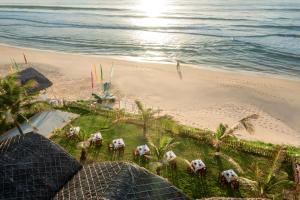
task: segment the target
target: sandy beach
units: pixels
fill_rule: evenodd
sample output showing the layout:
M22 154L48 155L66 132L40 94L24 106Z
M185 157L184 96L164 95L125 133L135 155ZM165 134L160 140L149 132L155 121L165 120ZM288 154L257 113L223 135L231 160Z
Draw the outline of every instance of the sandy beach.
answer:
M181 65L183 76L181 81L176 70L176 63L158 63L137 61L119 58L61 53L21 48L0 45L0 76L6 76L13 57L18 63L24 63L23 53L25 53L30 65L35 67L48 77L54 84L47 92L50 97L57 98L64 98L70 100L91 99L91 85L90 74L92 64L102 65L107 79L113 62L114 63L113 92L121 99L132 102L137 98L150 107L162 109L164 113L172 115L176 120L188 125L215 130L220 122L232 125L238 120L250 114L259 114L260 118L255 122L256 134L250 135L243 131L238 132L238 137L248 139L280 144L288 144L300 146L300 81L276 78L245 73L209 70L203 66L199 68L191 65Z

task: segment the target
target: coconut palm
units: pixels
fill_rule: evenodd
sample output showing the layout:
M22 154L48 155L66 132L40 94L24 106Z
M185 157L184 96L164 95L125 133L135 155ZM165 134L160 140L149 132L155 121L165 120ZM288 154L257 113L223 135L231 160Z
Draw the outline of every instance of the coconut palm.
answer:
M29 95L26 91L36 83L34 81L30 81L26 84L21 86L14 75L6 77L5 79L0 80L0 121L4 124L12 124L16 126L21 134L24 134L22 130L18 121L19 117L20 117L28 121L29 120L23 114L30 110L35 106L37 102L33 102L33 97L37 94L31 94Z
M228 125L225 125L221 123L218 127L215 133L213 134L212 143L216 150L215 155L216 156L222 157L233 165L234 165L237 170L241 173L243 173L243 171L239 164L233 159L229 156L221 152L221 149L222 141L225 137L230 136L234 136L234 133L239 130L244 129L249 133L252 134L254 133L254 125L252 124L252 120L256 119L259 117L256 113L251 115L247 116L238 121L236 124L229 128Z
M213 136L213 144L216 149L217 153L218 151L219 153L222 142L222 139L226 137L227 136L234 136L234 133L239 130L244 129L250 134L253 134L254 132L254 125L252 124L252 120L257 119L258 119L259 116L256 114L252 114L238 121L236 124L229 128L228 125L225 125L221 123L218 127L214 135Z
M141 121L142 119L143 125L142 123L143 129L143 134L146 139L147 137L148 130L151 125L151 124L155 119L155 114L156 114L160 111L158 110L154 110L150 108L145 108L143 104L140 101L136 100L135 102L138 109L139 114Z
M259 115L257 114L253 114L245 117L240 120L235 124L231 127L230 128L226 127L226 131L224 133L222 137L224 137L228 135L232 135L238 130L245 129L249 134L253 134L255 131L254 126L252 122L252 120L255 120L259 118Z
M277 198L281 195L282 189L283 188L290 187L294 185L294 182L290 181L288 178L288 174L285 172L281 172L279 169L281 165L281 164L284 160L284 148L279 148L277 152L274 157L273 162L268 173L264 174L263 170L259 168L258 164L256 162L255 164L251 166L251 170L254 175L254 180L248 179L243 177L239 178L241 183L249 188L251 188L257 195L258 196L264 198L270 198L272 199Z

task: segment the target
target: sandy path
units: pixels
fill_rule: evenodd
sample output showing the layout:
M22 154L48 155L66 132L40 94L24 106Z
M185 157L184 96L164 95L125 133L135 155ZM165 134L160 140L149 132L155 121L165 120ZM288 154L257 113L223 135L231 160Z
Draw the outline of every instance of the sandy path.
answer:
M216 71L202 69L196 69L192 66L182 65L183 77L181 81L177 74L175 64L152 63L133 61L127 59L59 53L4 46L0 46L0 75L5 75L12 57L18 62L23 62L23 51L30 62L45 74L54 82L54 86L48 91L51 96L62 97L68 99L86 99L91 98L90 70L93 63L102 64L106 77L109 77L110 66L113 61L115 66L113 82L114 92L124 99L131 101L138 98L148 105L156 108L160 108L184 124L215 130L216 126L222 122L231 125L246 115L256 113L260 115L260 119L256 123L256 133L250 136L243 131L238 133L239 137L255 140L261 140L266 142L291 144L300 146L300 81L287 80L263 76L251 75L244 73Z

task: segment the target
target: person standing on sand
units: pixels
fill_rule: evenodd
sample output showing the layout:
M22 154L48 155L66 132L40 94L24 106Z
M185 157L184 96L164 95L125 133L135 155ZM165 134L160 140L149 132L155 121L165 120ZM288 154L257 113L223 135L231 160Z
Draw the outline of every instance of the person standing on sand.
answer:
M182 74L181 69L180 62L181 61L177 60L177 66L176 64L177 72L178 74L180 79L182 79Z

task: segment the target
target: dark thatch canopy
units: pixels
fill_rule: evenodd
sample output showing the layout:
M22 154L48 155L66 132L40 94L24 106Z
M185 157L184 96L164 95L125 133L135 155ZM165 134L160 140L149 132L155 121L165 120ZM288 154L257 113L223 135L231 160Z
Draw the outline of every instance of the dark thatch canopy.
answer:
M166 199L179 200L190 199L175 187L162 178L149 172L149 171L134 164L123 162L104 162L101 163L84 166L57 194L54 199L56 200L69 199L73 197L77 199L130 199L141 199L145 200L156 199Z
M21 83L23 85L27 83L29 81L34 80L37 84L33 87L31 88L26 92L30 93L34 93L45 89L51 86L52 86L53 83L47 78L42 74L35 69L31 67L29 68L27 68L17 73L17 78Z
M79 163L57 145L41 135L34 133L28 133L23 136L16 136L0 143L0 199L51 199L63 186L81 167L80 163Z

